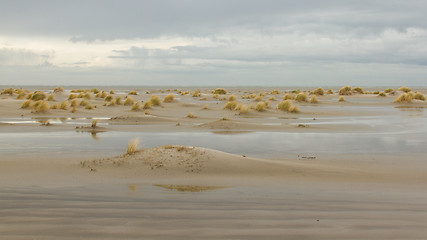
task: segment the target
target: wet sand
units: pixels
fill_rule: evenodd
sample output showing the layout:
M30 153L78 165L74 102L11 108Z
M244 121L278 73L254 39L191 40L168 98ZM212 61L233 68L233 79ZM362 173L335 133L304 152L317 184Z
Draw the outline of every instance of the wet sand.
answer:
M46 113L35 113L20 107L24 100L17 100L15 96L0 95L0 131L12 141L13 134L80 132L97 132L102 139L102 132L178 133L183 132L206 133L217 132L226 136L247 132L344 134L363 133L369 134L386 133L392 137L383 137L395 141L401 135L409 146L415 145L414 151L401 147L406 154L397 154L392 149L366 153L360 150L346 154L337 150L326 153L308 150L300 154L293 152L279 156L269 153L247 154L239 151L228 153L214 149L208 144L199 147L172 145L165 140L160 141L166 146L140 146L140 152L124 156L125 148L114 148L107 154L93 152L89 154L78 150L58 151L48 150L53 144L26 151L23 147L12 150L3 150L0 172L0 235L6 239L266 239L423 239L427 234L423 224L427 219L427 195L424 190L427 183L427 165L423 148L426 118L425 111L427 104L422 101L400 104L392 102L397 96L378 97L371 94L345 96L347 102L338 102L338 94L318 96L319 103L299 103L300 113L290 113L274 109L285 93L265 95L264 100L274 96L278 101L271 101L272 108L262 112L251 110L247 113L225 109L226 100L214 99L208 88L198 97L175 95L175 101L151 108L148 116L144 111L132 112L129 106L104 106L104 100L94 98L88 102L98 107L90 111L79 106L74 114L67 110L50 110ZM151 90L148 95L140 89L140 94L133 97L138 101L147 101L153 93L163 97L170 92L165 89ZM253 100L241 99L241 95L247 95L256 89L230 89L241 103L254 104ZM57 103L65 100L69 93L56 94ZM97 128L89 127L94 117L100 119ZM7 141L0 136L0 147L7 147ZM186 118L189 112L194 113L198 118ZM125 92L116 91L115 95L126 96ZM41 124L51 121L48 126Z

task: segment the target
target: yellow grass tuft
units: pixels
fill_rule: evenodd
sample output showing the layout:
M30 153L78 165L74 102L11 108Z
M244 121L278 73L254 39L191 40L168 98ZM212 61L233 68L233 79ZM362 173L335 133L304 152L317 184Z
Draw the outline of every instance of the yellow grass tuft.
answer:
M261 112L266 110L267 106L265 102L258 102L255 108L256 111L260 111Z
M393 101L396 103L403 103L401 102L411 103L413 99L413 96L409 93L404 93L402 94L397 98Z
M238 103L237 101L229 101L231 102L227 102L224 107L226 109L234 110L236 107Z
M88 103L85 107L85 109L90 110L94 109L95 107L93 105L89 104Z
M324 89L320 87L312 91L312 92L314 95L323 96L325 93Z
M96 128L97 124L99 121L99 119L94 119L91 124L91 128Z
M27 94L28 93L22 92L18 94L17 99L24 99Z
M249 108L248 106L242 103L241 103L237 105L235 109L236 110L238 110L240 114L248 113L250 109Z
M77 106L74 106L71 110L71 111L69 112L74 113L77 111Z
M64 92L64 88L63 88L60 86L59 86L54 89L54 93L60 93Z
M308 96L304 93L298 93L295 98L296 101L301 102L307 102L308 100Z
M110 94L115 94L115 91L114 90L110 90Z
M299 112L299 108L298 105L294 105L289 108L289 112L294 113L298 113Z
M340 96L338 101L340 102L344 102L345 101L344 96Z
M190 112L187 114L187 118L196 118L198 117L194 114Z
M111 95L109 95L105 97L104 100L104 101L109 102L111 102L113 100L113 96Z
M230 95L228 101L236 101L237 99L235 95L231 95L231 97Z
M82 106L87 106L88 105L88 101L87 101L83 99L83 101L82 99L79 105Z
M223 95L227 93L227 91L221 88L216 88L218 89L215 89L213 93L216 94Z
M37 101L34 105L35 112L40 113L44 113L48 111L49 110L49 106L48 102L43 100L38 100L40 101Z
M310 102L311 103L318 103L318 99L316 95L315 95L311 97Z
M275 89L271 91L270 94L272 95L276 95L280 94L279 90Z
M93 88L93 90L92 88L90 92L94 92L92 93L97 94L100 92L99 89L95 88Z
M31 100L27 100L21 105L21 109L22 107L23 109L31 107L32 100L31 102Z
M416 94L415 92L414 99L415 99L423 101L425 101L426 98L422 93L418 92Z
M160 97L156 95L152 95L150 99L150 101L153 106L157 106L161 105L161 101Z
M130 141L129 141L126 152L127 155L131 155L135 153L137 150L139 143L139 138L135 138Z
M192 97L200 97L201 95L201 94L200 90L197 90L192 93Z
M6 88L8 89L4 89L0 94L2 95L7 94L12 96L13 95L15 90L12 88Z
M92 98L92 94L91 93L88 93L84 94L83 98L87 100L93 99Z
M63 110L67 110L69 106L69 102L68 101L64 101L60 104L59 108Z
M138 95L138 92L134 90L132 91L131 92L130 90L129 95Z
M78 100L77 99L73 99L70 104L71 107L76 107L78 104Z
M360 94L364 94L364 90L360 87L356 87L351 90L354 92Z
M68 100L70 100L74 99L78 97L76 94L70 94L68 98Z
M351 95L352 93L352 88L350 86L346 86L342 88L341 88L339 92L339 95Z
M115 104L120 105L124 104L122 102L122 97L118 96L115 98Z
M272 101L276 101L276 98L275 97L271 97L267 100Z
M47 101L55 101L55 95L54 94L50 94L47 99Z
M284 95L283 100L291 100L295 99L295 95L293 94L285 94L285 97Z
M135 102L135 100L130 96L126 96L126 98L124 102L124 105L127 106L133 105Z
M48 97L47 96L45 93L38 91L36 91L32 94L31 99L31 100L35 101L44 100L44 99Z
M207 104L206 103L203 107L204 110L208 110L209 109L209 105Z
M150 109L152 106L152 101L150 100L146 101L144 104L143 109Z
M288 111L292 105L292 104L290 100L285 100L281 102L280 102L277 107L279 110Z
M400 88L399 87L398 91L404 91L402 92L408 93L412 91L410 88L404 86Z
M263 101L263 96L259 95L255 97L254 100L254 101L259 102Z
M382 92L377 95L380 97L386 97L386 93L384 92Z
M50 107L50 109L58 109L59 108L58 104L52 104Z
M133 111L137 111L141 110L141 106L140 102L136 102L132 105L131 110Z
M172 93L170 94L169 94L166 96L165 97L163 101L163 102L168 103L170 103L174 101L175 97L176 96Z
M394 89L392 88L387 88L389 89L385 89L384 92L386 93L390 93L394 92Z
M327 95L328 93L329 95L334 93L332 89L330 89L327 91Z

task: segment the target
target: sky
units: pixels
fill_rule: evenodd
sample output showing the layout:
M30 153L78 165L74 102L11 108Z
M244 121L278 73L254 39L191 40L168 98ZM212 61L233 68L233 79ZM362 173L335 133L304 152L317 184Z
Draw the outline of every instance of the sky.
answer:
M0 85L91 85L182 86L341 86L345 85L374 86L427 86L427 1L408 0L404 1L388 0L381 1L311 0L288 1L284 0L148 0L129 1L123 0L46 1L0 0Z

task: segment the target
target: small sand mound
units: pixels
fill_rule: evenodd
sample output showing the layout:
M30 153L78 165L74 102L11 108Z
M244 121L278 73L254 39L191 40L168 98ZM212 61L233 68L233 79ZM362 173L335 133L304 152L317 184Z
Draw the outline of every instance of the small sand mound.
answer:
M237 129L248 128L250 124L242 123L226 119L221 119L215 121L203 124L196 126L199 127L213 129Z

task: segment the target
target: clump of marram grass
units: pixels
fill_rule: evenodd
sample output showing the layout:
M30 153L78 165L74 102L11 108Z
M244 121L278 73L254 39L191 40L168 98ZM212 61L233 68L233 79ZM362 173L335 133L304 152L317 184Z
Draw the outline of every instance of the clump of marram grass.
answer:
M394 92L394 89L392 88L387 88L389 89L385 89L384 92L385 93L390 93Z
M54 94L50 94L47 99L47 101L55 101L55 95Z
M418 100L425 101L426 97L421 93L420 92L416 92L414 96L414 99Z
M170 103L174 101L175 97L176 96L172 93L170 94L169 94L166 96L165 97L163 101L163 102L168 103Z
M109 102L113 100L113 96L111 95L109 95L105 97L104 100L104 101Z
M209 105L207 104L205 104L202 109L204 110L208 110L209 109Z
M292 105L291 101L289 100L285 100L281 102L277 105L277 108L280 110L286 111L290 111L289 110Z
M255 108L255 110L260 112L265 111L267 107L266 103L261 101L262 102L258 102Z
M129 95L138 95L138 92L134 90L132 91L131 92L130 90Z
M320 87L312 91L312 94L320 96L323 96L325 93L324 89Z
M186 117L189 118L196 118L198 117L194 114L190 112L189 112Z
M201 95L201 94L200 90L197 90L192 93L192 97L200 97Z
M110 90L110 94L115 94L115 91L114 90Z
M250 109L246 104L241 103L237 105L235 109L235 110L239 111L240 114L248 113Z
M35 111L35 112L40 113L44 113L48 111L49 109L49 105L47 101L42 100L38 100L33 106L33 107Z
M136 102L132 105L131 110L133 111L137 111L141 110L141 103L140 102Z
M23 99L24 99L27 94L28 93L22 92L18 94L17 99L20 99L18 100Z
M69 102L65 100L66 101L64 101L60 104L59 108L63 110L67 110L69 106Z
M364 94L364 90L360 87L356 87L352 89L352 92L360 94Z
M228 92L226 90L221 88L216 88L218 89L215 89L213 93L216 94L220 95L224 95Z
M291 100L295 99L295 95L293 94L285 94L285 97L284 95L283 100Z
M380 92L381 91L374 91L373 94L378 95Z
M80 100L82 101L78 104L81 106L85 106L88 105L88 101L87 101L83 99L84 100Z
M95 107L93 105L89 104L88 103L85 107L85 109L90 110L94 109Z
M135 153L137 150L139 143L139 138L135 138L130 141L129 141L126 152L127 155L131 155Z
M399 87L398 91L404 91L402 92L408 93L412 91L410 88L404 86L400 88Z
M103 105L105 105L111 107L115 106L116 104L116 100L114 97L110 102L109 101L107 105L107 103Z
M153 105L151 100L149 100L145 102L143 106L143 109L150 109L152 106Z
M31 100L27 100L24 102L23 103L21 106L22 110L23 109L31 107L32 100L31 102Z
M308 96L304 93L298 93L295 98L295 101L302 102L307 102L308 100Z
M413 95L409 93L403 93L393 101L396 103L403 103L401 102L411 103L413 99Z
M280 94L279 90L275 89L271 91L270 94L272 95L276 95Z
M153 106L157 106L161 105L161 101L160 97L156 95L153 95L150 97L150 101Z
M123 104L126 106L132 105L136 102L135 101L131 96L126 96L126 98Z
M228 101L236 101L237 99L235 95L230 95L228 99Z
M311 97L310 102L311 103L318 103L318 99L316 95L315 95Z
M78 104L78 100L77 99L73 99L70 104L71 107L76 107Z
M267 100L272 101L276 101L276 98L275 97L271 97Z
M346 87L342 87L339 91L339 95L351 95L352 93L352 88L349 86L344 86Z
M255 97L254 100L255 102L259 102L263 101L263 96L259 95Z
M43 100L47 98L47 97L46 93L38 91L36 91L32 94L31 99L31 100L36 101Z
M95 88L94 88L89 91L95 93L93 94L98 94L100 92L99 89Z
M384 92L382 92L377 95L380 97L386 97L386 93Z
M101 92L99 96L101 98L106 98L107 96L107 92L103 91L102 90L102 94ZM99 93L98 92L98 94L99 94Z
M299 112L299 108L298 105L294 105L290 107L288 111L291 113L298 113Z
M72 100L78 97L78 95L76 94L70 94L68 98L68 100Z
M54 110L59 108L58 104L53 104L50 106L51 107L49 108Z
M54 89L54 93L60 93L64 92L64 88L63 88L60 86L59 86Z
M77 106L76 106L72 107L73 108L69 111L72 113L75 113L77 110Z
M34 93L29 93L26 98L27 99L31 99L33 94Z
M332 89L329 89L326 94L328 94L329 95L334 93Z
M237 101L230 101L226 103L224 107L226 109L234 110L236 107L238 103Z
M6 95L7 94L12 96L13 95L15 90L12 88L6 88L8 89L4 89L0 94L2 95Z
M92 94L91 93L87 93L83 95L83 98L87 100L93 99L92 98Z
M97 124L99 121L99 119L94 119L91 124L91 128L96 128Z
M118 96L115 98L115 104L120 105L124 104L122 102L122 97Z
M344 96L340 96L338 100L340 102L344 102L345 101Z

